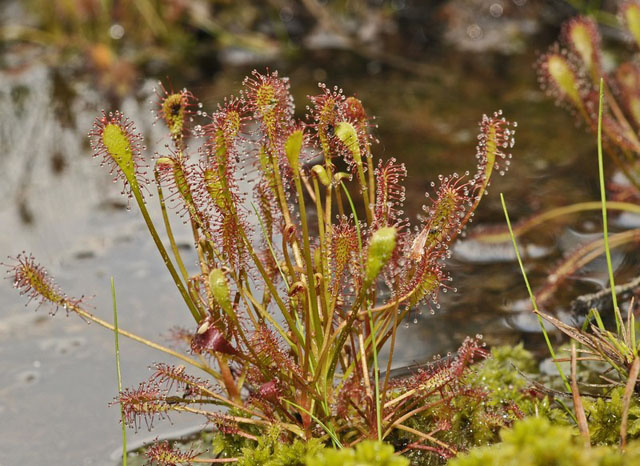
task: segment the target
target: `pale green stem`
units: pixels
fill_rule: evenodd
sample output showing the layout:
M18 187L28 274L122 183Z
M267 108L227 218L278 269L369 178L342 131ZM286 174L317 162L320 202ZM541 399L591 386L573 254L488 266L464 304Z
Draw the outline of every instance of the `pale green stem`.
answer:
M378 441L382 441L382 432L381 409L380 389L379 384L379 369L378 364L377 349L376 344L373 344L372 347L374 367L375 390L376 404L376 410L377 432ZM372 341L376 341L376 335L373 323L373 314L369 311L370 334Z
M527 288L533 308L535 312L550 354L554 361L556 367L568 391L571 392L571 387L559 363L555 361L556 357L555 352L551 343L547 332L539 312L536 300L529 283L525 269L520 255L515 236L514 236L506 205L502 192L500 195L504 213L507 224L521 272Z
M284 402L293 406L303 412L307 414L325 430L332 440L335 446L339 449L343 448L343 447L337 436L334 429L328 427L318 418L309 411L303 407L289 400L283 399Z
M161 186L156 171L156 180L158 196L165 228L170 244L173 253L185 283L188 283L189 277L175 241L167 211Z
M111 284L113 308L115 347L116 369L117 374L118 392L122 392L122 382L120 364L119 336L117 312L117 308L115 286L113 277L111 277ZM124 408L122 404L120 405L121 417L122 439L122 466L127 466L127 443L126 426L124 416Z
M203 318L193 302L187 290L181 280L157 232L148 212L138 184L135 178L128 179L131 186L132 193L133 193L141 212L150 233L160 254L178 289L189 309L195 321L199 323Z
M152 341L139 336L135 334L119 328L117 333L159 351L163 352L176 358L192 366L200 369L208 373L217 379L219 379L220 375L208 366L192 359L171 349L158 344ZM115 327L111 324L95 316L89 312L76 305L69 304L69 309L76 313L82 318L93 322L112 331L115 331Z
M273 259L278 269L288 292L290 287L286 277L281 267L274 249L272 244L267 233L267 231L261 216L259 214L255 204L251 201L251 205L259 221L263 234L265 240L271 253Z
M609 243L608 238L607 208L606 203L606 194L604 176L603 160L602 141L602 118L604 90L604 81L601 77L600 81L599 104L597 141L598 149L598 162L600 189L602 208L603 231L605 248L605 252L613 303L614 311L616 318L616 328L618 333L621 327L621 323L619 317L619 310L617 302L617 297L615 291L614 277Z

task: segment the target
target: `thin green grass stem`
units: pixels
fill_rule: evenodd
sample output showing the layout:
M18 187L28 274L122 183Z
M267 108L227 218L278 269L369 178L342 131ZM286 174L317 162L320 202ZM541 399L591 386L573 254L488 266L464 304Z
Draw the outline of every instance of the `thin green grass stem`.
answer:
M605 247L605 251L613 304L616 321L616 326L617 332L620 332L621 326L619 311L615 289L614 277L608 236L607 209L603 162L602 135L602 119L604 91L604 81L601 77L600 81L599 100L598 123L597 141L598 159L599 178L602 209L603 231Z
M377 432L378 441L382 442L382 432L381 409L381 405L379 381L379 371L376 342L376 335L373 322L373 315L369 309L369 320L372 343L373 341L372 347L374 367L374 372L376 404L376 410Z
M349 203L352 213L354 217L354 221L357 234L360 261L362 262L362 240L359 222L355 207L352 199L349 192L342 180L340 183L344 191Z
M187 290L181 280L163 244L151 219L141 194L140 189L136 180L135 185L131 184L133 193L149 231L160 254L178 289L196 322L199 323L203 318L193 302Z
M117 306L114 279L115 278L111 277L111 285L113 308L114 331L115 341L115 352L116 366L118 389L118 393L122 392L122 383L120 363L119 336L119 332L117 312ZM126 427L124 415L124 408L122 404L120 404L121 423L122 433L122 466L127 466L127 442Z
M157 191L166 233L170 243L171 248L185 283L188 283L189 277L185 266L178 249L172 230L161 186L157 176L156 175L157 185Z
M571 388L567 378L561 368L559 363L555 361L556 357L555 353L542 319L540 315L536 300L531 288L519 251L510 220L503 194L501 192L500 195L501 201L505 217L512 241L521 272L526 285L533 308L535 312L545 340L550 354L553 359L557 369L568 391L571 392Z
M597 325L602 331L606 330L603 322L599 312L595 308L591 308L593 309L590 309L584 322L582 326L582 330L584 331L587 329L592 318L596 320Z
M288 292L290 288L288 281L281 267L272 244L267 233L268 233L265 226L261 216L259 214L255 204L251 201L251 206L259 221L264 238L266 242L271 253L273 259L277 267L285 285Z
M633 354L637 356L638 355L637 348L636 336L635 321L635 317L633 313L630 308L629 313L629 323L628 328L630 333L630 337L633 353Z
M320 347L322 342L323 328L321 320L320 311L318 305L318 298L316 290L316 284L311 253L311 248L309 238L309 230L307 222L307 217L303 191L299 175L299 173L294 173L294 180L298 201L298 207L300 214L300 222L302 227L303 251L308 284L307 290L309 297L310 310L316 338L316 344Z
M327 426L318 418L309 411L303 407L289 400L282 398L284 402L291 405L307 414L316 422L322 427L329 436L334 444L335 448L342 449L343 447L334 429Z

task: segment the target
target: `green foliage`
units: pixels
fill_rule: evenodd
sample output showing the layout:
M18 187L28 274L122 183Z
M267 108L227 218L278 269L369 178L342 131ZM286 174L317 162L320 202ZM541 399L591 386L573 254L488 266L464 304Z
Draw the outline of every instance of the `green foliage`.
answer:
M317 455L307 457L306 466L407 466L411 463L404 457L395 455L393 447L385 443L367 440L357 444L355 448L333 449L323 449Z
M396 245L396 237L397 233L395 228L391 227L385 227L376 231L372 236L370 243L365 272L366 281L371 282L376 278L382 269L387 263L391 257Z
M252 72L238 97L229 98L204 122L190 91L159 92L158 118L166 123L172 146L157 157L153 172L166 238L162 238L148 210L142 138L131 121L119 112L103 112L90 131L92 150L125 185L125 192L134 198L164 262L194 321L193 328L175 332L197 360L120 329L121 334L178 358L201 373L191 376L185 366L160 364L138 388L122 390L118 398L127 425L135 427L182 412L200 415L218 429L213 441L214 451L242 466L296 466L325 464L403 466L409 463L389 445L368 441L394 435L400 450L415 449L416 456L450 456L466 446L494 440L498 430L509 422L505 414L514 402L483 404L490 393L468 374L472 363L487 354L477 340L467 339L457 354L402 380L380 380L376 355L386 345L393 355L397 325L422 301L435 301L449 276L443 271L451 246L477 208L494 169L503 174L512 156L502 150L514 146L513 130L500 111L482 118L477 148L477 172L468 180L456 174L440 177L418 226L411 228L403 210L405 166L374 160L372 126L358 100L322 84L303 121L296 119L288 80L275 73ZM114 327L83 309L81 301L63 298L36 262L19 258L11 270L17 289L111 329ZM190 221L199 267L188 272L172 232L167 201ZM163 440L145 449L148 458L165 466L187 463L201 455L198 450L177 448ZM335 445L356 444L355 449L323 450L328 433ZM247 187L247 166L257 167ZM322 151L324 158L319 164L309 156ZM251 218L246 205L259 206ZM335 171L343 164L350 173ZM352 184L341 182L357 174ZM353 215L346 216L345 199ZM163 245L168 240L173 257Z
M252 447L246 447L242 449L242 454L238 462L238 466L305 466L306 463L305 458L316 454L323 449L323 444L317 439L313 438L307 441L296 439L290 444L281 440L282 430L274 426L269 432L258 438L257 444Z
M462 451L478 446L494 444L500 440L499 434L502 429L509 427L523 416L538 415L549 419L556 424L565 424L569 422L566 413L547 397L540 399L528 390L529 382L518 371L535 378L540 376L533 355L520 344L515 346L504 346L493 348L488 358L473 366L462 381L467 385L466 395L455 397L448 406L433 409L414 417L407 425L422 432L432 432L434 437ZM440 455L419 451L410 451L406 453L412 464L424 466L442 464L444 461ZM397 447L419 439L403 432L392 437L392 441ZM441 428L444 422L447 428Z
M256 448L258 442L246 436L228 432L224 432L220 430L215 430L211 440L212 452L220 457L231 458L240 457L245 449L249 449ZM242 425L243 431L251 436L260 438L261 432L259 428L253 425ZM229 409L229 415L242 417L246 416L246 413L236 408Z
M608 398L599 397L595 399L584 398L583 402L590 429L591 439L594 444L608 444L612 445L618 443L620 439L620 427L623 409L623 401L624 387L618 387L611 391ZM640 438L640 404L637 397L632 397L629 410L628 425L627 430L629 438Z
M513 408L517 409L524 416L538 415L551 419L555 422L565 423L569 422L565 412L557 407L547 398L541 400L534 397L527 390L530 384L520 373L530 375L535 378L539 376L537 364L530 352L524 349L521 343L515 346L505 346L493 348L491 352L491 356L481 363L475 371L470 372L471 384L484 390L487 394L486 406L496 408L501 407L510 410L509 417L511 421L515 420Z
M471 382L475 385L483 388L490 396L494 405L504 399L515 401L521 398L520 390L526 387L527 382L517 371L532 374L537 372L536 364L531 353L523 348L522 343L512 347L508 346L495 347L491 351L491 356L477 366L476 370L470 374Z
M546 466L550 465L559 466L629 466L637 464L640 459L640 444L636 442L630 444L625 454L616 447L603 447L585 448L581 438L577 435L577 431L567 426L554 426L549 420L539 417L532 417L515 423L513 429L503 430L500 435L502 442L492 446L477 448L449 462L449 466Z
M460 399L454 401L454 411L452 419L452 431L457 435L465 439L465 446L468 447L493 443L498 440L498 433L502 427L508 426L512 422L517 419L520 413L528 414L532 409L532 405L537 402L532 399L530 395L524 391L529 383L517 372L532 373L538 372L532 355L520 344L513 347L505 346L492 349L490 357L476 366L469 374L466 381L470 386L481 391L486 396L479 400Z
M282 441L282 429L273 426L266 434L259 437L257 442L252 441L244 442L251 445L242 448L239 457L238 466L379 466L408 466L409 462L406 458L396 455L392 446L385 443L366 440L358 444L353 448L334 449L325 447L320 440L313 438L306 441L299 439L294 440L291 444Z
M374 160L372 126L359 100L321 84L303 120L297 119L288 79L273 73L252 72L238 97L229 98L204 120L194 95L185 89L175 93L162 87L156 107L158 118L166 123L171 146L156 158L153 174L166 240L153 221L148 209L142 139L133 122L119 112L102 112L90 133L92 150L125 185L125 192L133 197L167 268L195 323L177 336L198 356L197 360L124 331L120 333L176 357L201 372L197 376L187 373L187 367L162 365L139 387L122 391L118 399L125 412L125 422L135 427L177 411L202 415L228 437L218 437L215 446L258 465L269 457L300 459L305 446L297 440L335 432L334 443L358 444L375 433L381 438L398 429L404 429L424 402L436 426L463 408L456 398L467 397L463 380L471 364L486 352L476 340L466 340L458 355L401 382L378 379L377 355L383 346L394 345L397 325L422 301L435 301L448 278L444 269L450 248L475 211L495 168L501 175L506 170L514 141L512 125L498 112L482 118L477 148L477 172L468 180L456 174L440 177L419 224L411 229L403 211L405 167L399 164ZM19 261L12 269L16 286L22 291L112 329L80 305L50 292L39 278L41 270L33 261ZM166 207L173 206L191 223L199 267L188 272L174 237ZM173 451L170 444L159 443L152 454L166 465L188 453ZM442 441L436 451L456 451ZM257 167L256 175L247 176L248 166ZM325 157L321 162L309 157L317 152ZM428 436L412 447L423 448ZM257 206L252 217L246 205ZM336 171L343 164L350 173ZM279 428L275 442L272 426ZM257 446L245 440L258 438ZM354 177L352 184L340 181ZM362 222L356 212L365 212Z

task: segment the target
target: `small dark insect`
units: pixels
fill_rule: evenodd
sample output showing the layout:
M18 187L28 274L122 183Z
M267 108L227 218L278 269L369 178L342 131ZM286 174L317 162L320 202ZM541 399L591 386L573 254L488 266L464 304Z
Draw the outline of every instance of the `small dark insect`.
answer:
M181 103L173 103L175 104L171 105L170 110L171 116L178 116L181 109Z
M336 135L335 134L335 129L333 125L329 124L328 124L326 129L327 135L332 136Z

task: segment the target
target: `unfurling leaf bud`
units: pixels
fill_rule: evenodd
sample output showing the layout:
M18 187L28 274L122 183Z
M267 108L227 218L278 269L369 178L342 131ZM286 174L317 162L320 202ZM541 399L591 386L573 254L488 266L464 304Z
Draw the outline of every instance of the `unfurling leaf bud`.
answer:
M313 174L317 176L318 179L325 187L330 185L330 181L329 177L325 169L322 165L316 165L311 168L313 169L312 170Z
M258 393L259 397L268 401L273 402L277 402L280 395L280 391L277 382L274 380L262 384L259 388Z
M378 275L382 269L387 263L391 257L396 245L396 238L397 232L394 227L384 227L374 232L370 240L366 265L365 278L366 282L371 283Z
M285 144L285 152L290 166L294 173L294 176L298 176L299 166L299 158L303 143L303 130L297 130L290 134Z
M350 177L350 175L348 173L344 172L338 172L334 174L333 178L336 183L340 183L342 180L349 179Z
M175 165L174 160L168 157L159 157L156 161L156 168L159 169L165 170L166 169L173 169L174 165Z
M223 311L230 316L234 316L233 307L230 298L230 293L227 281L224 272L220 269L213 269L209 275L209 288L215 300Z
M307 287L304 283L300 281L295 281L291 286L289 290L289 296L293 296L298 294L301 293L306 292L307 288Z
M361 154L357 132L355 128L350 122L342 121L335 126L335 134L349 150L353 159L357 166L362 167L362 162Z

